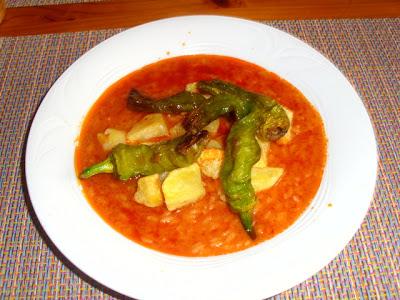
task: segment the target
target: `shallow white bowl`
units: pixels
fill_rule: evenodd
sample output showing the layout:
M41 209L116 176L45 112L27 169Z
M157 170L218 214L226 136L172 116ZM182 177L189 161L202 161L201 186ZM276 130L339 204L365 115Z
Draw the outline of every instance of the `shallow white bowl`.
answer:
M40 106L31 128L26 149L26 175L28 190L35 213L48 236L65 257L84 273L106 286L124 295L142 299L259 299L279 293L307 279L331 261L345 246L358 229L366 213L373 195L377 166L376 144L370 120L361 100L350 84L337 68L313 48L286 33L262 24L241 19L213 16L191 16L161 20L127 30L99 44L71 65L52 87ZM160 253L143 247L127 239L108 226L94 211L83 196L74 171L74 142L79 133L81 122L92 105L108 86L127 74L143 66L168 57L201 53L226 55L249 61L276 73L296 86L318 109L324 121L329 142L327 166L320 189L310 207L293 226L278 236L255 247L237 253L207 258L184 258Z

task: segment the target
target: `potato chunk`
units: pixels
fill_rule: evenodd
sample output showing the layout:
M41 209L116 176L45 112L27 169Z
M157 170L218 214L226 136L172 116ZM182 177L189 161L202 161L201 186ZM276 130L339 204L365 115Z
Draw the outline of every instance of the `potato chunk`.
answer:
M256 138L259 145L261 149L261 152L259 161L257 163L253 165L253 167L262 168L266 167L267 165L268 156L269 146L269 142L265 142L260 140L257 138Z
M165 200L166 205L168 210L174 210L182 207L189 204L197 201L203 197L206 192L204 188L202 183L200 169L197 163L195 163L187 167L176 169L170 172L163 182L162 186L162 190L164 194Z
M219 177L219 173L223 162L224 155L224 151L219 149L211 148L209 149L204 149L201 153L197 161L203 174L214 179L216 179Z
M219 128L220 122L220 121L221 120L217 119L211 122L205 127L204 126L204 130L206 130L211 134L216 134Z
M100 142L104 151L109 151L117 145L121 143L125 143L126 141L126 132L124 131L119 130L111 128L107 128L104 132L105 133L98 133L97 136L98 141Z
M290 125L290 126L287 132L284 136L277 140L277 143L280 144L287 144L291 141L292 137L292 128L293 112L290 110L284 107L283 107L289 119Z
M181 123L178 123L172 127L169 131L171 137L174 138L184 135L186 132L186 131L183 127Z
M157 137L168 135L168 129L163 116L158 113L150 114L146 116L141 120L133 126L127 135L127 141L130 143L141 142Z
M206 148L222 149L223 148L222 143L218 140L214 139L210 139L206 146Z
M136 192L134 196L135 201L148 207L155 207L159 206L163 204L163 196L161 190L161 183L159 174L154 174L152 175L143 177L138 180L138 187Z
M262 168L257 168L253 167L251 173L251 182L255 192L258 192L272 187L279 179L282 176L283 172L283 168L268 167Z

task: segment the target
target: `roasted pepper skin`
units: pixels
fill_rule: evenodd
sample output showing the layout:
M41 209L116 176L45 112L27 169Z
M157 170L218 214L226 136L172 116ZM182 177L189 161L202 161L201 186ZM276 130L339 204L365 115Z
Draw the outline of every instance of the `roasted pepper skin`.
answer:
M202 131L194 135L188 136L186 135L169 141L151 145L132 145L120 144L113 148L107 159L102 162L89 167L82 171L79 177L84 179L100 173L112 173L121 180L127 180L134 177L145 176L172 170L178 168L187 166L195 162L206 142L207 138L207 131Z
M181 113L188 112L183 124L186 130L192 133L199 132L211 122L221 116L228 115L233 116L234 120L239 120L250 113L255 103L259 103L263 111L266 115L264 124L260 125L257 131L257 136L263 140L277 140L287 132L290 124L285 112L281 106L271 98L266 96L246 91L235 85L219 80L212 80L208 81L198 81L197 88L202 94L185 91L164 99L158 100L147 98L135 90L131 91L128 97L128 107L133 110L147 112L176 113ZM206 98L204 95L212 96Z
M289 120L283 108L274 100L267 96L249 92L229 83L219 80L213 80L209 81L201 81L197 83L197 88L202 92L211 95L211 98L207 99L205 103L189 113L188 117L185 119L184 126L188 131L195 132L201 130L210 122L223 115L229 115L233 116L234 120L239 120L250 113L257 105L257 110L261 110L264 115L264 123L259 125L257 132L257 136L262 140L267 141L273 141L278 139L286 133L290 125Z
M147 98L142 95L137 91L133 89L130 93L128 97L128 104L129 108L136 111L149 112L174 113L189 112L195 109L204 103L205 97L198 93L193 93L186 91L177 94L167 98L157 101Z
M227 138L223 164L221 169L220 176L224 191L231 209L239 215L243 227L250 237L255 238L255 233L253 227L253 213L256 202L256 196L251 181L251 168L260 159L260 147L255 137L257 126L253 123L254 117L252 113L238 121L233 125Z

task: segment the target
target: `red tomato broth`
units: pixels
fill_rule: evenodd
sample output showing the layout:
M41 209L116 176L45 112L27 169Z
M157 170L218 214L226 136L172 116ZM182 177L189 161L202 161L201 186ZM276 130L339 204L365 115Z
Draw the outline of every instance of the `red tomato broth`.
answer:
M81 181L84 193L92 206L101 217L116 230L132 240L147 247L166 253L187 256L207 256L225 254L245 249L271 238L289 227L306 209L315 195L321 182L326 159L326 138L322 121L317 111L296 88L275 74L267 71L256 65L233 58L210 55L194 55L168 59L149 65L126 76L108 88L91 109L84 121L76 150L75 158L77 172L90 165L104 159L108 155L103 150L97 139L97 134L110 127L127 131L146 114L127 110L127 95L133 87L148 96L155 98L163 98L182 91L187 83L216 78L234 83L245 89L270 96L294 112L294 117L292 125L293 137L290 143L286 145L271 143L268 159L268 166L284 167L284 173L278 183L271 188L257 194L258 200L255 215L256 240L251 240L243 230L238 218L221 199L222 189L219 181L203 176L207 196L197 202L172 212L168 211L165 206L154 208L149 208L135 202L133 198L136 188L136 180L120 181L109 174L103 174ZM229 124L224 120L217 135L225 139L229 129ZM172 126L181 120L181 116L166 116L167 124Z

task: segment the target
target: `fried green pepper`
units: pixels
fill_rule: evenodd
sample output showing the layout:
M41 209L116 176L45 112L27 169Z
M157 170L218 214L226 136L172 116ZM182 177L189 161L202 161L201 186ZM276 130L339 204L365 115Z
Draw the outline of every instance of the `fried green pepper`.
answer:
M259 121L257 120L256 113L253 112L236 122L232 127L227 138L224 159L220 175L224 191L227 197L231 209L239 215L243 227L250 237L255 238L255 233L253 227L253 213L256 202L256 196L251 181L251 168L260 159L260 147L255 137Z
M185 135L172 140L151 145L132 145L120 144L113 148L107 159L102 162L91 166L82 171L79 177L84 179L100 173L112 173L121 180L126 180L134 177L151 175L156 173L160 173L182 167L185 167L195 162L202 149L203 149L207 139L207 131L201 131L195 135Z
M190 112L183 124L186 130L192 132L196 132L203 129L208 123L223 115L233 115L235 120L239 120L250 113L257 103L257 109L262 110L264 117L264 123L259 125L257 132L257 136L261 139L267 141L273 141L278 139L286 133L290 125L289 120L284 110L276 101L269 97L249 92L229 83L219 80L212 80L210 81L201 81L197 83L197 88L202 92L211 95L202 105Z
M251 168L260 158L260 148L256 139L256 135L263 140L276 140L286 133L290 124L285 112L281 106L272 99L262 95L248 92L236 86L217 80L206 82L199 82L197 87L200 91L209 93L213 96L208 100L207 106L202 106L189 115L188 129L194 132L203 126L205 122L209 122L220 112L233 114L236 120L233 125L227 138L224 160L220 175L224 190L231 209L239 215L243 227L250 237L255 238L255 234L253 226L253 214L256 203L256 196L251 181Z
M142 95L137 91L134 88L130 93L128 97L128 105L131 109L136 111L151 112L176 113L185 112L189 112L195 109L204 103L205 98L202 94L184 91L173 96L157 101L147 98Z

